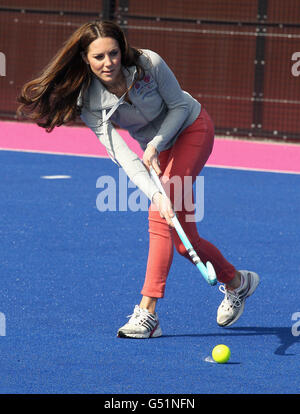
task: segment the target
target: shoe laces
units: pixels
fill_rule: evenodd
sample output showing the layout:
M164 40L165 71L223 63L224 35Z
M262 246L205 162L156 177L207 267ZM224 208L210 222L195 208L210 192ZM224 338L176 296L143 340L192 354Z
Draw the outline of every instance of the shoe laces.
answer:
M229 303L227 304L232 307L240 307L242 303L238 293L236 291L227 289L226 288L224 285L220 285L219 288L219 289L225 296L224 300Z
M133 314L126 316L131 319L129 319L129 323L135 325L142 325L144 321L145 321L150 318L150 319L154 320L154 319L150 313L143 309L142 309L138 306L137 305L134 309L134 310Z

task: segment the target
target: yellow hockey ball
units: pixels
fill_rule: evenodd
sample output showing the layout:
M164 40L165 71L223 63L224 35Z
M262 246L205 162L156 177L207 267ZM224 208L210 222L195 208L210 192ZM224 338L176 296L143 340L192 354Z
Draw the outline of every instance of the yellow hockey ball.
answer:
M229 347L225 345L221 344L219 345L218 345L213 348L212 355L213 360L218 363L226 363L230 358L231 352Z

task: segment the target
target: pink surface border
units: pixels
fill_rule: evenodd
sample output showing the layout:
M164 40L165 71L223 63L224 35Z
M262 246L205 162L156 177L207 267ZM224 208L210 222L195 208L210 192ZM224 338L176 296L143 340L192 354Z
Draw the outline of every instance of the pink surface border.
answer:
M86 127L63 127L57 128L50 134L43 129L34 124L28 123L12 122L0 121L0 149L6 150L36 152L82 156L101 157L108 157L105 149L98 141L93 132ZM207 166L277 172L293 173L300 174L300 144L292 144L243 140L217 137L215 143L213 151L207 163ZM133 140L126 131L120 130L120 132L131 149L141 156L142 152L137 142Z

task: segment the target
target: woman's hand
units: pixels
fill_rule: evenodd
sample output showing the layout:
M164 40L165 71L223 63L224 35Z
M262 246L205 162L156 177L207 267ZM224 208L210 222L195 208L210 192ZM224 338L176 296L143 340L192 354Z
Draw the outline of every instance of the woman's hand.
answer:
M169 226L174 227L174 226L171 219L175 214L173 210L172 205L169 199L165 196L159 192L156 192L153 196L152 200L158 209L160 216L166 220Z
M147 169L150 170L151 165L155 171L159 176L162 172L159 165L158 154L156 148L150 144L149 144L146 149L143 155L143 162Z
M169 226L174 227L171 219L175 214L173 210L172 205L169 199L164 195L159 192L156 192L153 197L152 201L158 209L160 216L166 220ZM159 165L158 154L156 149L150 143L147 147L143 155L143 162L148 170L152 167L159 176L162 172Z

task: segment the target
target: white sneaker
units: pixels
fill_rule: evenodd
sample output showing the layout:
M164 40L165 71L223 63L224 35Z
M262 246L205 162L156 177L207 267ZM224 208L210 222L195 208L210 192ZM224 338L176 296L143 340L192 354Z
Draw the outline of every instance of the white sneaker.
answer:
M122 327L118 331L117 336L123 338L140 338L140 339L153 337L158 337L162 335L162 331L160 326L157 313L151 314L147 309L141 309L137 304L134 309L134 314L127 316L131 319Z
M217 321L218 325L223 327L232 325L234 323L239 319L242 314L244 310L245 302L246 298L250 296L256 289L259 283L259 276L254 272L249 271L245 270L241 270L241 285L238 289L232 290L227 289L224 285L219 286L220 291L225 294L225 297L218 309L217 316Z

